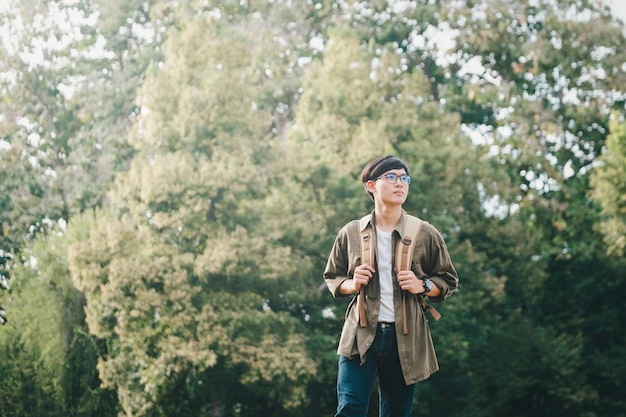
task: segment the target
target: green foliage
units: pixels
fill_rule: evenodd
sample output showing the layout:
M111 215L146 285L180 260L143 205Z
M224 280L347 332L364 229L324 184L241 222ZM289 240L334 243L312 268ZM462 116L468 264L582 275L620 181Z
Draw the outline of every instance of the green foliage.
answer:
M604 218L599 227L605 237L609 253L623 257L626 252L626 184L623 180L626 176L626 126L623 121L619 120L616 113L610 124L611 134L607 137L605 153L598 159L601 164L594 172L592 176L593 196L602 206L602 214Z
M263 74L255 66L264 51L249 48L250 40L230 27L190 22L167 47L168 65L144 84L142 107L150 111L137 122L131 141L139 151L127 174L120 175L111 194L113 216L99 216L88 236L73 245L69 257L76 286L86 294L86 320L93 335L110 343L108 355L100 359L98 367L104 385L117 391L122 409L135 415L167 415L173 404L166 401L168 392L180 392L178 409L192 406L185 399L204 391L204 401L196 400L190 412L208 407L228 409L236 406L211 383L202 389L196 383L188 384L184 375L201 375L201 380L229 368L231 384L238 384L255 396L271 396L267 406L273 409L293 409L305 400L305 390L293 382L306 380L316 373L314 362L306 357L300 321L290 317L292 306L281 306L278 299L294 290L284 286L297 274L290 248L281 244L275 230L267 232L254 208L267 193L265 176L260 174L265 164L272 116L264 101Z
M95 367L100 350L84 332L83 296L73 287L67 267L67 238L59 227L46 238L40 237L23 250L24 264L13 270L14 282L7 307L14 317L5 331L0 334L0 348L2 352L2 382L3 401L0 410L2 415L13 416L46 415L50 416L63 415L89 416L99 412L109 413L115 410L116 401L105 391L99 389L100 382Z
M101 204L116 172L125 169L132 154L126 142L127 130L136 107L134 103L135 91L148 62L156 55L158 39L148 48L128 49L128 43L102 49L99 29L93 25L98 6L96 2L34 1L13 1L15 7L5 7L2 11L3 47L0 53L0 90L3 98L0 102L0 226L0 278L4 287L25 240L39 233L46 233L46 224L61 221L68 221L70 217ZM131 25L133 20L124 18L125 24Z
M624 414L622 305L624 260L624 44L623 27L588 0L436 2L371 2L110 1L48 2L29 0L6 12L16 50L32 51L34 44L66 34L53 12L92 19L72 20L75 36L34 65L9 49L0 49L0 266L3 308L9 311L9 323L0 329L0 415L106 416L306 416L331 415L335 406L336 345L347 300L334 300L321 283L326 256L339 227L373 208L358 179L364 162L382 154L396 154L408 162L413 180L405 208L441 229L461 278L460 291L438 308L445 319L431 325L442 370L419 387L414 406L421 416L611 416ZM454 47L442 42L452 33Z

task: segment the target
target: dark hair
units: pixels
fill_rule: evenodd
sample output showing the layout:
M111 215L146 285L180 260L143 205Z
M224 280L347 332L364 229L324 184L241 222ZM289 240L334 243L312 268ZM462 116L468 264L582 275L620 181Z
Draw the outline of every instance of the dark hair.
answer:
M390 170L397 169L404 169L407 175L410 175L409 169L405 162L398 158L390 155L382 156L375 159L368 163L364 168L361 174L361 180L363 185L366 186L366 183L371 180L374 181L384 173ZM371 192L367 191L369 196L373 201L373 196Z

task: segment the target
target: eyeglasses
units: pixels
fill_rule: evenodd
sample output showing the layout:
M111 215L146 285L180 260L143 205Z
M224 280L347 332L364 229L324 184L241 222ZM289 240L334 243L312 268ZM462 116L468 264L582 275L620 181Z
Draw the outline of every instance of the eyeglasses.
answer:
M397 180L400 179L401 183L404 184L409 185L411 182L411 177L407 175L401 175L399 176L395 174L391 173L387 173L382 175L375 179L378 180L384 178L387 183L392 184L396 184Z

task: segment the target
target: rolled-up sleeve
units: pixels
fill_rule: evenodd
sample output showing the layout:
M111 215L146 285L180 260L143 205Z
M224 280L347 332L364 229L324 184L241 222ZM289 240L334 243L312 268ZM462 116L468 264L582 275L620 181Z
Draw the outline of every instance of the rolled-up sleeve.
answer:
M437 230L433 227L429 234L429 241L427 244L428 248L425 254L426 260L424 267L424 271L433 282L440 288L441 292L437 297L428 297L434 302L438 303L442 302L457 289L459 281L458 275L452 263L447 247L443 238Z
M323 275L328 288L335 298L343 298L349 295L339 293L339 288L344 281L351 278L349 275L348 235L346 226L339 231L336 237L327 261L326 267Z

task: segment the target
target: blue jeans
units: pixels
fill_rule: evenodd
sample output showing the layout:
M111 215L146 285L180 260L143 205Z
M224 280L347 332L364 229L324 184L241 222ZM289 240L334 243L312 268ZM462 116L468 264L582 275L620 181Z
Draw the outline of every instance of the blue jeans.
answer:
M399 360L395 328L389 325L379 324L376 335L372 345L367 352L365 363L361 366L359 356L355 355L351 360L344 356L339 357L337 386L338 406L335 417L366 417L371 391L377 376L379 380L379 393L380 417L411 417L412 403L415 391L415 384L407 385L405 384Z

